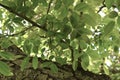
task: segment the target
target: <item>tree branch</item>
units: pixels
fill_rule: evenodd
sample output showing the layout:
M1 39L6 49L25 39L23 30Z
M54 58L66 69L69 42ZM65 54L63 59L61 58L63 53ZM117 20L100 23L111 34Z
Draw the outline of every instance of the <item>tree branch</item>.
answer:
M38 24L27 17L17 12L11 8L5 5L0 3L0 6L4 8L10 12L24 19L30 23L33 25L31 26L35 26L45 31L47 31L47 30L44 25L42 25Z
M51 6L53 0L50 0L47 11L47 15L49 13Z

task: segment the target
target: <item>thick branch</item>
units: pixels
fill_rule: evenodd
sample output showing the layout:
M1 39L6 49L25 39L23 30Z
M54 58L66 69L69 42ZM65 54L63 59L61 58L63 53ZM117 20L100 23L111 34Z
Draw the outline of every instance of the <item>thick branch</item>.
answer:
M17 12L11 8L7 6L0 3L0 6L4 8L10 12L24 19L32 24L32 26L35 26L45 31L47 31L47 30L44 25L40 25L33 21L27 17Z

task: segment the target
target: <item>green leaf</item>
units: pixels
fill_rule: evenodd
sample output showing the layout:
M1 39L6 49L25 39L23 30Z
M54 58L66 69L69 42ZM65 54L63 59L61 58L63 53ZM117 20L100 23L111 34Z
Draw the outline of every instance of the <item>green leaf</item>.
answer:
M66 7L68 7L73 4L74 0L62 0L62 1Z
M89 56L93 59L99 59L100 57L100 55L99 55L97 50L88 50L88 52L87 52Z
M52 63L53 62L45 62L41 64L41 67L45 68L43 67L45 67L49 68Z
M2 39L4 40L0 43L1 47L6 48L7 48L13 44L8 40L10 39L4 38L6 39Z
M1 61L0 62L0 73L6 76L12 76L13 74L10 69L8 65L5 63Z
M93 27L96 25L96 21L95 20L93 16L92 18L92 16L88 14L84 14L83 17L83 22L84 22L89 25Z
M79 43L78 39L75 39L71 41L70 46L71 46L76 49L80 48L79 47Z
M105 0L105 3L108 9L111 8L111 7L114 2L114 0Z
M84 40L80 40L80 45L81 49L86 49L87 48L87 44Z
M38 67L38 59L35 55L35 57L33 57L32 61L32 65L34 69L37 69Z
M77 70L78 65L78 61L73 61L72 66L72 67L74 71Z
M118 13L115 11L111 11L109 14L110 19L111 18L114 18L118 16Z
M41 2L43 6L47 6L48 4L47 5L47 0L39 0L40 2L40 4Z
M76 38L77 36L77 30L73 30L70 35L70 39L72 40Z
M119 15L117 19L117 23L120 27L120 16Z
M80 3L75 6L75 10L82 11L88 10L89 6L85 3Z
M61 33L62 31L64 34L64 35L68 36L68 33L69 35L72 30L70 26L69 25L65 25L62 29Z
M112 31L114 29L115 23L114 21L110 21L104 28L104 35L106 35Z
M74 59L74 61L78 61L78 59L82 54L81 55L77 49L74 49L74 55L73 53Z
M105 73L105 74L109 75L110 73L109 72L109 68L105 65L104 64L103 69Z
M62 1L60 0L56 0L55 6L54 9L57 10L61 7L62 3Z
M7 26L8 30L9 29L11 33L15 31L14 30L13 26Z
M119 52L119 47L118 46L114 46L114 52Z
M68 16L68 9L66 7L62 7L60 11L60 13L59 17L62 19Z
M86 71L89 65L89 56L88 55L84 53L81 57L82 62L81 63L82 68Z
M56 61L62 65L66 63L66 58L56 57L56 59L55 57Z
M34 45L33 48L33 52L36 54L38 54L38 50L39 46Z
M30 57L26 57L26 59L25 57L21 64L21 71L22 71L26 68L27 68L29 63Z
M12 54L8 52L0 52L0 56L5 59L10 60L14 60L15 58L16 57Z
M58 66L57 68L56 64L52 63L50 66L50 68L53 73L57 73L58 71Z
M79 15L76 13L74 11L70 17L70 21L72 25L72 27L76 28L77 27L78 27L80 19L79 20Z

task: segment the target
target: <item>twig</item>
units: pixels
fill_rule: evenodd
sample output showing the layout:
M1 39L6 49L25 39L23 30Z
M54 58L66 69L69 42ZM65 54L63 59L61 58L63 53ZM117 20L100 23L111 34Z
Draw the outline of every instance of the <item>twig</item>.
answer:
M25 32L33 27L34 26L29 26L31 27L26 28L23 30L17 33L9 35L10 34L2 35L0 36L3 37L10 36L8 37L12 36L16 36Z
M11 8L7 6L0 3L0 6L4 8L10 12L24 19L32 24L32 25L37 27L45 31L46 31L48 30L44 27L46 26L40 25L38 24L27 17L17 12Z
M47 15L49 13L51 6L53 0L50 0L47 11Z

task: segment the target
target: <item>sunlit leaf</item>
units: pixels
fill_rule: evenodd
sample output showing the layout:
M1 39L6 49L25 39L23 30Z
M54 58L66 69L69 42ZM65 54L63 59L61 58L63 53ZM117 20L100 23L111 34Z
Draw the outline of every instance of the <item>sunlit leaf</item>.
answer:
M110 74L109 71L108 67L105 65L104 64L103 69L105 73L105 74L109 75Z

